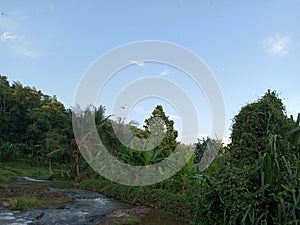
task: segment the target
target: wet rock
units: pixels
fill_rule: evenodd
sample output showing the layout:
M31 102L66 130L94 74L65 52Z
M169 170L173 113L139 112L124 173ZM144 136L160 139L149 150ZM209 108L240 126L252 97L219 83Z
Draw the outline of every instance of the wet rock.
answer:
M43 217L45 213L43 212L35 218L38 220L39 220Z

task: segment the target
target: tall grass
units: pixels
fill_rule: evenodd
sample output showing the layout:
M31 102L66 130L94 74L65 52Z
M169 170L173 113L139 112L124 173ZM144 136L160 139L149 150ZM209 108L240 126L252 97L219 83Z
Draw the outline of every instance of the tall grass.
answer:
M29 197L23 197L15 198L12 203L11 208L11 209L16 210L28 210L34 208L38 208L44 205L45 203L44 201L40 200L35 197L31 196L27 196Z

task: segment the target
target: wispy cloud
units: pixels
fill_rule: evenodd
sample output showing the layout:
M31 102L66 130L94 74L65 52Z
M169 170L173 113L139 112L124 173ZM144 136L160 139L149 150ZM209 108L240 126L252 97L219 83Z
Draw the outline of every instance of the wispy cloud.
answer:
M142 67L146 66L145 65L144 61L141 61L131 60L130 63L135 64L138 66Z
M31 49L35 47L34 46L33 42L27 39L26 39L22 36L23 30L21 28L25 17L21 14L17 13L14 13L3 16L0 16L0 33L0 42L9 50L11 54L20 55L32 59L37 58L41 55L37 52Z
M10 32L5 32L1 34L0 37L0 41L13 40L18 38L18 37Z
M17 43L13 42L15 43L10 44L7 46L12 54L17 55L24 56L28 58L35 59L39 57L41 55L38 52L34 51L27 47L26 46L25 48L23 43L15 42Z
M13 54L23 55L24 56L28 58L38 58L40 54L25 47L23 46L26 45L23 41L22 42L23 38L22 36L18 37L18 36L13 34L10 32L5 32L0 35L0 42L3 42L10 50Z
M165 76L171 74L171 72L167 70L165 70L160 73L161 76Z
M14 49L18 52L16 53L19 53L29 58L33 58L32 59L40 57L39 56L39 55L38 53L31 50L30 50L20 47L21 48L16 48Z
M272 36L265 39L263 44L264 48L267 52L269 54L273 56L284 56L288 54L289 53L291 41L289 36L277 35L279 34Z

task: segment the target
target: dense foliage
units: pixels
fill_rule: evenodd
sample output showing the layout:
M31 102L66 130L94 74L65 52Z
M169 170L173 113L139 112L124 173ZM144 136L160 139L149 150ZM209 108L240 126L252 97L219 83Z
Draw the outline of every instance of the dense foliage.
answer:
M285 115L283 104L275 92L268 91L261 99L242 108L239 114L235 117L232 132L232 143L227 150L224 155L219 157L218 162L218 168L214 173L207 172L202 174L200 179L202 188L198 193L199 204L195 219L195 224L299 224L300 220L300 176L299 172L300 166L299 154L300 149L299 142L299 119L295 121Z
M285 114L285 108L281 100L277 97L276 92L272 92L269 90L259 101L249 104L242 108L238 115L236 115L233 122L231 138L232 141L231 146L231 154L238 160L243 160L243 163L253 163L253 160L257 159L260 152L264 152L269 141L269 137L272 133L283 137L290 129L291 131L292 122Z
M79 123L84 122L87 115L94 114L96 128L101 141L107 150L121 161L136 166L146 166L157 163L172 153L177 147L190 152L193 148L192 156L186 165L174 176L160 183L144 187L129 187L111 182L101 177L91 169L87 163L83 160L73 135L71 124L71 118L72 110L68 110L57 100L55 96L51 97L33 88L25 86L18 82L10 84L5 76L0 76L0 162L28 161L32 164L48 162L50 175L49 179L53 179L56 171L60 170L59 175L65 179L74 179L85 188L102 192L128 202L146 204L173 214L189 218L192 224L300 224L300 115L295 121L293 117L287 117L283 103L275 91L268 91L258 100L243 107L233 120L231 139L232 143L228 146L222 146L220 140L213 140L209 138L202 139L193 145L186 145L176 141L178 134L174 127L174 123L165 113L162 106L158 105L149 117L142 128L132 121L127 123L120 119L114 120L109 116L105 116L105 106L96 107L92 106L77 113ZM208 167L200 163L217 154L216 158ZM138 185L138 172L135 180ZM218 150L213 152L212 146Z
M18 82L14 82L11 86L5 76L0 76L0 161L14 161L23 159L27 159L35 161L39 161L45 158L47 154L59 148L64 148L67 146L72 135L70 119L71 111L64 108L63 104L59 102L55 96L51 97L42 93L42 92L24 85Z

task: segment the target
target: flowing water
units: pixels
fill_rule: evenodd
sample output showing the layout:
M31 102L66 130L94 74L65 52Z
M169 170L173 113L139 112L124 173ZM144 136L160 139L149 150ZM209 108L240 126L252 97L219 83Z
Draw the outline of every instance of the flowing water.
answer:
M0 209L0 225L86 225L93 224L97 221L101 220L105 215L117 209L130 208L130 205L121 202L97 193L83 190L79 189L71 189L53 189L53 191L59 192L67 195L74 200L65 204L63 208L57 209L39 209L23 211L15 211L7 209ZM42 182L42 181L29 178L22 178L23 183L27 181L33 182Z
M122 209L128 209L133 207L132 205L126 204L116 200L94 192L73 188L62 189L52 188L53 191L64 194L73 199L71 202L65 203L60 209L38 209L22 211L16 211L8 209L0 209L0 225L94 225L96 221L100 221L109 213L115 210ZM141 224L148 225L180 225L187 224L172 217L165 215L154 210L152 210L141 222ZM27 177L21 177L13 184L22 185L29 185L29 184L51 186L58 186L56 185L49 185L49 181L45 181Z

